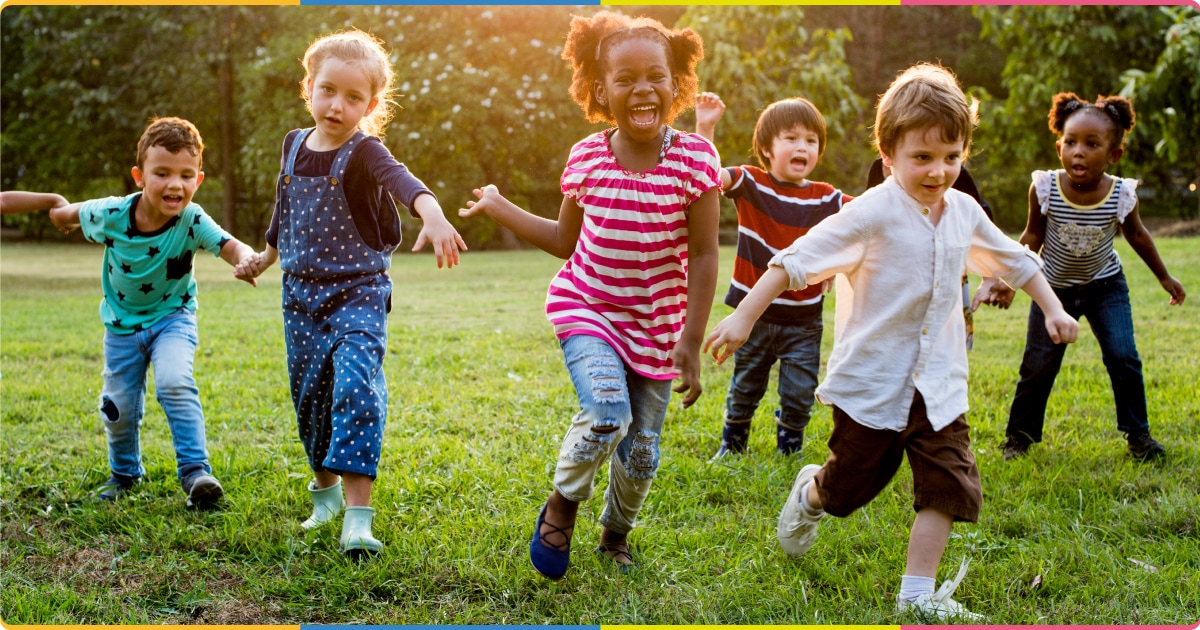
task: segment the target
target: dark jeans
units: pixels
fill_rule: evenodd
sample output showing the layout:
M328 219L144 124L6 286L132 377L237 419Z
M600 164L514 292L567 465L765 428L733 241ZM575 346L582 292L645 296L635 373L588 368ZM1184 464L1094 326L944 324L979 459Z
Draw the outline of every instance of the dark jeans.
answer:
M1086 318L1100 346L1104 364L1110 377L1116 409L1117 430L1135 435L1149 430L1147 407L1141 361L1136 349L1128 287L1123 273L1075 287L1053 289L1069 315L1077 319ZM1041 442L1047 402L1066 350L1066 344L1055 344L1046 332L1044 314L1035 302L1030 309L1026 344L1019 379L1011 408L1006 434L1025 442Z
M787 325L756 321L748 340L735 352L735 367L726 402L726 419L732 421L748 421L753 417L767 387L771 369L777 361L780 365L778 384L781 412L778 418L778 425L794 430L803 430L810 420L820 363L820 352L823 327L819 303L810 319Z

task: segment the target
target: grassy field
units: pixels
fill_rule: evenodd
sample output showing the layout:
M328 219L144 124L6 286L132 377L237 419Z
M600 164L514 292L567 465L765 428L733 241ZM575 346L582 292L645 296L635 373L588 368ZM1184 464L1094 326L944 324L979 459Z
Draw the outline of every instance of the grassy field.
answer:
M769 419L776 405L770 393L756 418L750 454L709 464L718 442L726 386L733 366L704 361L704 397L687 411L675 400L668 416L660 474L631 540L640 569L622 574L590 551L599 535L600 497L582 506L570 572L560 583L541 579L528 564L528 536L550 481L559 441L573 413L574 396L542 307L546 285L560 263L541 252L467 254L460 268L438 271L431 256L398 255L392 272L396 286L387 369L391 394L387 439L373 503L382 556L356 564L337 552L338 525L303 533L297 525L308 514L307 465L297 438L286 381L277 268L254 289L232 279L228 266L204 254L198 257L201 348L196 361L213 465L228 494L223 510L197 513L185 509L164 416L151 395L142 434L148 477L131 498L111 505L87 500L108 473L104 435L96 407L103 363L98 313L101 247L4 244L0 250L0 582L0 619L11 624L245 623L598 624L913 624L893 611L911 522L911 476L906 467L875 502L846 519L826 519L815 547L800 561L785 556L774 541L775 520L799 466L824 461L831 417L826 407L816 412L803 453L789 459L774 454ZM1012 311L987 310L977 314L969 415L986 498L979 524L955 526L939 579L949 579L963 557L974 562L955 598L998 624L1194 624L1200 617L1200 442L1195 435L1200 416L1200 238L1158 240L1167 265L1194 295L1178 309L1123 241L1154 434L1168 447L1168 459L1154 464L1132 463L1115 428L1111 394L1097 345L1087 326L1068 356L1049 407L1046 440L1022 460L1002 462L1000 444L1023 343L1028 297L1020 293ZM724 295L733 254L725 248L718 294ZM832 338L832 306L826 306L825 357ZM717 303L710 326L730 311Z

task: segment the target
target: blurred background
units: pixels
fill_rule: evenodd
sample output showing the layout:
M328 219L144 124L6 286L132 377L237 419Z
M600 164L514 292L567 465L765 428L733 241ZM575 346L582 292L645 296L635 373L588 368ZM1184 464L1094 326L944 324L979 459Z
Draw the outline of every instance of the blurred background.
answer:
M520 248L519 239L490 221L459 222L455 212L471 197L471 189L493 182L510 198L544 216L556 216L561 198L557 181L572 143L601 126L588 124L567 93L572 70L560 56L570 17L599 11L595 6L9 6L0 13L0 190L56 191L73 201L132 192L136 142L151 116L181 116L196 123L205 139L205 182L195 200L238 238L260 245L271 214L282 140L288 130L313 125L300 97L301 56L313 38L352 27L371 32L388 43L398 78L393 101L400 106L383 139L392 152L431 188L472 249ZM875 101L899 71L918 61L941 63L981 102L981 118L968 165L1003 229L1018 233L1025 224L1030 170L1059 167L1046 117L1054 93L1071 90L1086 99L1118 93L1133 99L1138 118L1124 157L1111 174L1140 179L1141 214L1152 228L1194 228L1200 209L1200 11L1192 7L1116 6L894 6L654 6L617 9L700 32L707 52L699 67L700 89L719 93L729 109L717 129L717 144L725 164L754 163L749 150L755 119L764 106L783 97L805 96L823 112L829 125L827 150L812 177L857 195L865 188ZM4 216L4 237L53 240L61 238L43 214ZM728 242L737 228L732 203L722 200L723 235ZM695 129L690 111L675 122L677 129Z

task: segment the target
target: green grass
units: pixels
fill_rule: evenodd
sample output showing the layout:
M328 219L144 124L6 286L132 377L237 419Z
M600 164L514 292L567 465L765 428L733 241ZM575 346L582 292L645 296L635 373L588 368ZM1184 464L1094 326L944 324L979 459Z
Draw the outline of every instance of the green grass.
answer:
M911 521L911 477L906 467L876 500L847 519L826 519L816 546L801 561L785 557L773 539L777 513L801 464L824 461L830 411L819 407L800 458L774 456L769 417L776 405L770 393L755 422L750 454L712 464L731 367L704 361L704 397L687 411L675 399L668 417L661 471L631 539L641 569L622 574L592 553L599 531L600 496L582 506L569 576L557 583L541 579L528 564L527 545L534 518L548 490L559 441L573 413L575 398L542 307L545 289L559 262L539 252L467 254L460 269L438 271L430 256L397 255L387 366L391 397L383 461L375 488L376 534L387 546L373 562L348 562L337 550L338 525L306 533L297 527L309 510L306 457L296 437L286 381L277 269L266 275L257 290L233 280L227 265L204 254L198 257L201 348L196 361L213 465L228 494L223 511L195 513L185 509L164 417L151 395L142 433L148 477L131 498L111 505L86 500L107 474L105 439L96 406L102 371L98 247L5 244L0 252L0 581L0 619L15 624L205 623L652 624L896 624L915 621L893 612ZM1028 297L1021 293L1011 311L987 310L977 314L969 419L985 491L981 522L956 526L941 567L947 580L965 556L974 562L955 598L999 624L1191 624L1200 618L1199 449L1196 431L1200 416L1200 239L1160 239L1158 245L1171 270L1194 295L1183 308L1167 307L1167 295L1122 241L1154 432L1170 451L1167 461L1146 465L1130 462L1114 423L1110 387L1090 330L1071 348L1049 408L1046 440L1021 461L1002 462L999 447L1023 343ZM733 250L724 249L719 295L725 292ZM832 341L832 306L826 307L825 357ZM717 303L710 326L730 311Z

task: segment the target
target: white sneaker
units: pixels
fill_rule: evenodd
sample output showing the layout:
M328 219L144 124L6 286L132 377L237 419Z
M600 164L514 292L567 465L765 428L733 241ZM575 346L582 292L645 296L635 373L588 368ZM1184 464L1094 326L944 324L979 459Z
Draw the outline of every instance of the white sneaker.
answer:
M938 622L951 620L968 621L984 621L986 617L980 614L970 612L961 604L950 598L965 575L970 560L964 559L956 576L953 580L945 581L935 593L925 593L910 601L897 600L897 612L912 611L923 623Z
M791 557L802 557L814 543L820 521L825 515L824 511L817 517L809 516L800 502L800 492L815 476L820 469L821 465L809 464L801 469L780 515L777 528L777 538L782 549Z

